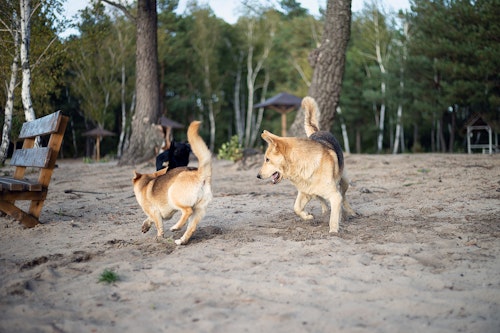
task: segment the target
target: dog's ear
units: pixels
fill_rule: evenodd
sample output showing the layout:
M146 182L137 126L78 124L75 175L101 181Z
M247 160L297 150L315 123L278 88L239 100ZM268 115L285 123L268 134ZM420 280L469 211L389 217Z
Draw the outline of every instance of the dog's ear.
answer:
M265 129L261 135L262 139L264 139L268 144L276 146L277 144L277 140L279 137L266 130Z
M164 169L161 169L153 173L153 177L158 177L166 173L167 172L167 168L162 168Z
M143 175L134 170L133 172L134 174L133 181L134 181L138 179Z

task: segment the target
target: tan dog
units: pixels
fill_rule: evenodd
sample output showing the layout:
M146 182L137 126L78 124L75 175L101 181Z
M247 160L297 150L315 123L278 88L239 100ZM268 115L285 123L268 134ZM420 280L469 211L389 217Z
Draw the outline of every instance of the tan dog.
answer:
M308 138L280 137L264 130L261 136L269 144L265 154L265 161L257 177L261 179L272 178L272 183L277 184L284 178L290 180L299 191L294 206L294 212L306 221L314 217L304 210L305 205L312 199L316 197L320 199L324 213L326 209L325 201L330 204L331 212L329 224L330 232L338 232L341 218L341 206L348 215L356 215L346 199L345 194L349 186L348 181L343 175L344 167L344 160L342 151L338 142L331 133L324 131L319 131L319 125L317 119L318 106L312 97L305 97L302 102L302 107L305 111L305 131Z
M189 143L194 154L198 159L198 168L178 167L167 172L163 169L151 174L140 174L134 170L133 186L136 199L148 217L142 224L142 232L148 232L153 221L157 230L157 237L163 237L163 219L170 219L177 211L181 211L182 215L179 220L170 230L180 230L191 217L186 230L181 238L174 242L179 245L187 243L194 232L199 222L205 214L208 205L212 198L211 183L211 154L198 132L200 121L195 121L190 124L187 134Z

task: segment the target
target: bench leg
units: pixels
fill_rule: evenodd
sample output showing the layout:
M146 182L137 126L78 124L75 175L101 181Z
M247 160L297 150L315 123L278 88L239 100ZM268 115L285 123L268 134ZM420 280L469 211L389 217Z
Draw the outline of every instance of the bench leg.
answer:
M30 228L35 226L39 224L39 220L33 216L22 211L22 210L11 203L6 201L0 201L0 210L6 213L22 223L25 227Z
M38 219L39 217L44 204L44 201L46 200L37 200L39 201L33 200L30 205L29 212L30 215Z

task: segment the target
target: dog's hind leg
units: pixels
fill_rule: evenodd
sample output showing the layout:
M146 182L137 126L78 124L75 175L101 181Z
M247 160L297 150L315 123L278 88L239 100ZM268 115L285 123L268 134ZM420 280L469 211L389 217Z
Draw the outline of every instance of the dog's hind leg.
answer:
M193 213L193 209L190 207L182 207L178 209L180 209L182 214L179 220L175 225L170 228L171 231L176 231L181 229L185 224L189 218Z
M308 220L313 219L313 215L309 214L308 212L304 211L304 208L309 201L314 197L303 192L299 191L297 195L297 197L294 204L294 212L304 220Z
M341 218L342 197L341 193L337 192L332 193L332 194L329 199L330 200L331 212L329 224L330 229L329 232L332 233L337 233L339 229L339 225Z
M185 232L181 238L174 242L178 245L183 245L187 244L192 235L195 231L197 227L198 224L205 214L205 210L206 211L204 207L196 207L194 212Z
M322 210L322 214L325 214L328 210L328 204L327 199L326 201L323 197L319 196L316 196L316 197L320 202Z
M355 211L353 210L348 201L346 195L346 193L349 187L349 183L347 179L343 176L340 181L340 188L343 199L342 203L343 211L347 216L355 216L357 215Z

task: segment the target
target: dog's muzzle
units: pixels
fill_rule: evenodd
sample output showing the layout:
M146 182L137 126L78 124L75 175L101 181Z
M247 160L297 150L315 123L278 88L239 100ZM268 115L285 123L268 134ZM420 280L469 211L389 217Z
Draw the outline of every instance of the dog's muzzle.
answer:
M272 184L276 184L280 182L282 178L280 173L278 172L276 172L271 175L271 182ZM257 176L258 179L264 179L260 173Z

